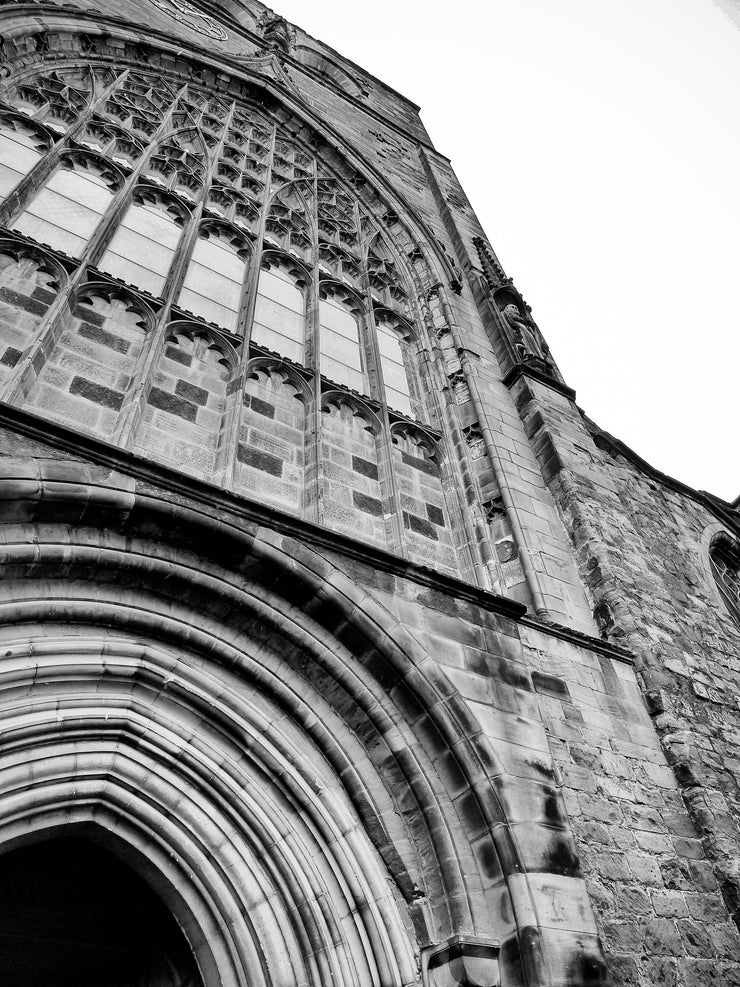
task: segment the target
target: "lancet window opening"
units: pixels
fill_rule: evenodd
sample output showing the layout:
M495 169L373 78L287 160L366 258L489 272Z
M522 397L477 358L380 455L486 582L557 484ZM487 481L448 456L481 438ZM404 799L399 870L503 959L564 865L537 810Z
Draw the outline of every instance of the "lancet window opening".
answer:
M9 89L0 105L0 201L21 186L15 202L7 201L0 217L10 229L216 326L235 343L245 339L326 378L328 383L355 391L406 417L423 417L410 361L403 356L410 334L409 299L396 258L376 229L372 231L356 196L329 173L317 155L282 133L280 124L258 111L187 86L178 91L165 83L130 71L115 77L110 71L53 69L33 84ZM383 317L377 322L372 313L382 309Z
M740 624L740 544L724 534L714 540L709 553L711 569L721 597L726 606L736 623Z

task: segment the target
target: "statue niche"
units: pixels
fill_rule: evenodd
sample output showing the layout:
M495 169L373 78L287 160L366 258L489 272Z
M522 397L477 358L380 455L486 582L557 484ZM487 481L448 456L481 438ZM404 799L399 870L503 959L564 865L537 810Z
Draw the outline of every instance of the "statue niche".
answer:
M528 307L509 292L498 296L497 301L504 324L510 335L510 340L515 351L517 362L533 363L549 373L553 372L554 366L548 346L530 315Z

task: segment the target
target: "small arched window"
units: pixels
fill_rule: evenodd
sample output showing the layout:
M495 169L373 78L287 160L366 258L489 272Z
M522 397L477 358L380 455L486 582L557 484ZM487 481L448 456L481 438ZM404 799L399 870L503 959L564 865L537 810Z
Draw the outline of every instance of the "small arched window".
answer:
M377 325L377 334L383 380L385 388L387 402L389 407L405 415L411 416L412 412L408 380L405 369L402 348L398 333L389 323L378 320Z
M133 202L127 211L99 265L100 269L107 272L156 296L160 294L165 283L182 231L182 217L169 207L167 201L152 197Z
M8 195L31 170L42 157L43 152L39 147L39 138L31 131L21 127L14 128L8 124L3 123L0 129L0 201L4 200Z
M734 542L726 535L720 535L713 544L710 550L710 560L711 568L721 596L723 600L736 622L740 625L740 543Z
M320 356L321 374L336 382L362 393L366 391L365 376L363 370L359 326L355 315L335 297L321 299L319 307L321 351Z
M79 257L90 239L111 202L113 194L110 181L96 168L85 169L81 164L67 164L53 173L12 227L40 243L44 243L73 257Z
M305 306L303 294L289 274L278 266L260 271L251 340L298 363L304 363Z
M228 237L209 231L208 236L201 236L196 243L179 298L180 305L197 316L233 332L237 330L245 271L245 263L238 245Z

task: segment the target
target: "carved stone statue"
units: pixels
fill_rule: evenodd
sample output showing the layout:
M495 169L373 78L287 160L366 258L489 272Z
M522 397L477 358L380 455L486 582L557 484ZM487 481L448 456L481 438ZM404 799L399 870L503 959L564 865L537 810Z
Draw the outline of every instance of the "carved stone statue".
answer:
M263 38L267 47L283 54L288 54L295 43L295 32L292 26L283 17L266 11L257 25L262 31Z
M521 314L520 310L515 302L509 301L503 308L502 314L506 323L512 334L519 358L523 361L533 358L541 359L548 367L552 364L549 355L549 349L532 321Z

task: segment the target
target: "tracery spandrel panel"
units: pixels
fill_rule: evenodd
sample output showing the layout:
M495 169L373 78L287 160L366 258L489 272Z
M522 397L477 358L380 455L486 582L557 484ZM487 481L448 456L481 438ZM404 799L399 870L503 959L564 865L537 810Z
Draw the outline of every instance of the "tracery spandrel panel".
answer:
M56 67L36 80L0 90L1 176L0 223L27 259L40 250L37 273L24 275L15 261L0 268L7 317L0 328L1 398L188 473L377 546L454 573L461 571L450 548L450 512L440 486L412 493L406 465L395 453L392 427L420 422L437 447L437 460L445 459L432 383L424 383L414 353L423 333L424 311L407 257L384 225L389 209L367 183L348 183L342 159L324 160L315 134L282 109L240 99L134 70L118 75L109 69ZM24 276L41 280L25 286L35 298L22 302L18 288ZM100 286L86 303L80 290L87 281ZM53 301L42 293L53 286Z

